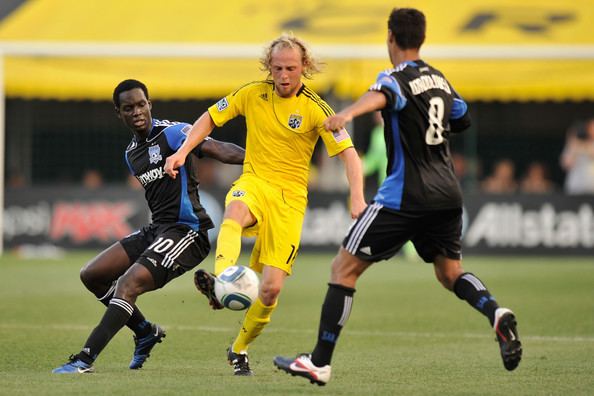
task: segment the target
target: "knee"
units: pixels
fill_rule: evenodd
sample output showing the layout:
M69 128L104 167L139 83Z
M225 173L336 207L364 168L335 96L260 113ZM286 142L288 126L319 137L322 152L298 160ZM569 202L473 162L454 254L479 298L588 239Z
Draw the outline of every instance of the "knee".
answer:
M453 268L445 271L436 271L436 276L439 282L448 290L453 291L455 282L463 272L461 268Z
M118 279L114 295L119 298L123 299L129 302L134 302L141 293L140 288L136 286L136 282L129 277L123 276Z
M93 270L90 268L88 264L81 268L81 269L79 274L81 282L85 285L86 288L92 292L95 287L97 282L96 275L95 275Z
M270 306L274 304L278 298L281 291L281 285L276 284L271 282L265 282L260 285L260 289L259 294L260 299L265 306Z
M347 252L341 249L340 252L333 260L331 270L331 278L329 282L351 288L355 288L358 279L370 264L371 263L364 262Z

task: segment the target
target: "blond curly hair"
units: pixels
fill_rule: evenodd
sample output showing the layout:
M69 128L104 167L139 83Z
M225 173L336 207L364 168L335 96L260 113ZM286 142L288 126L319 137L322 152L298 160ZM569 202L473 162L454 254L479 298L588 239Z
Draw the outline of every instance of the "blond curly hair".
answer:
M299 38L289 33L285 33L274 40L265 48L263 56L260 58L261 70L271 72L272 52L278 48L298 48L302 56L302 61L303 69L302 76L308 79L311 79L315 73L319 73L323 64L315 58L305 42Z

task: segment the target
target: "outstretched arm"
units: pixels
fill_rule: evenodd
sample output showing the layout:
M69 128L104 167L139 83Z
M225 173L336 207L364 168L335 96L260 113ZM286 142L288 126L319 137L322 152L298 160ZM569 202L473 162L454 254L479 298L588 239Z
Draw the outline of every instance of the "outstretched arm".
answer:
M346 173L350 188L350 202L351 218L357 218L367 206L365 201L363 189L363 182L361 162L359 157L356 151L352 146L339 153L339 158L344 162Z
M215 126L214 122L207 110L201 116L193 125L190 131L189 131L186 139L176 152L167 158L164 168L165 172L171 177L175 179L178 172L178 168L184 164L186 159L187 155L211 133Z
M324 122L325 128L330 131L336 131L345 127L346 123L350 122L352 119L362 114L385 108L387 101L386 97L383 93L376 91L369 91L364 94L354 103L334 115L327 118Z
M245 156L245 150L241 147L235 144L227 142L223 142L210 138L203 141L199 148L203 155L210 157L224 163L231 164L243 164Z

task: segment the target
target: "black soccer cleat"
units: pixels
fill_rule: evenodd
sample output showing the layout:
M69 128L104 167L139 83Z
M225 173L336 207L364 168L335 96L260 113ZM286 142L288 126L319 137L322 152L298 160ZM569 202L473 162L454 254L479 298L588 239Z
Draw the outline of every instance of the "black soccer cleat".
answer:
M219 310L217 309L222 309L225 307L217 300L215 293L215 277L211 274L206 271L200 269L195 272L194 277L194 282L195 286L202 294L206 296L212 309Z
M300 376L309 380L311 384L316 384L323 387L330 380L331 372L331 365L326 365L322 367L315 366L311 360L311 355L305 353L293 358L294 357L288 358L280 356L276 356L273 361L274 365L279 369L293 376Z
M227 356L229 364L234 367L234 376L252 376L253 373L249 366L248 356L247 353L234 353L232 350L232 345L227 350Z
M135 347L133 357L129 365L129 369L139 369L143 367L143 365L150 355L150 353L155 345L162 342L162 339L166 337L165 331L157 324L151 324L151 332L145 336L139 338L134 336Z
M506 308L498 308L495 313L494 327L496 334L496 340L498 341L504 366L507 370L512 371L519 365L522 355L522 348L517 329L517 322L515 316L512 311Z

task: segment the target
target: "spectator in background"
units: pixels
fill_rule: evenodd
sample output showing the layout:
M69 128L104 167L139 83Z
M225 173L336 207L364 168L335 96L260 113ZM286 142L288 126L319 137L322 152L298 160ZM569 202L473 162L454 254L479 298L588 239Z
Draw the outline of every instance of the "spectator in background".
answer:
M128 173L126 177L126 184L130 189L135 190L143 190L143 187L136 177L133 175Z
M515 179L515 165L511 160L506 158L507 159L502 159L496 162L493 168L492 174L487 177L481 184L482 191L486 193L499 194L505 194L514 193L518 190L518 185Z
M25 187L28 185L27 181L25 177L20 171L16 170L12 170L9 174L7 179L6 186L8 188L17 189Z
M594 119L591 119L585 123L577 123L569 129L565 146L561 156L561 166L566 172L566 176L564 188L566 193L571 195L582 194L594 194Z
M463 190L466 191L471 183L470 176L468 169L468 165L466 159L461 153L453 152L451 153L452 163L454 168L454 172Z
M520 191L524 193L533 194L544 194L553 192L555 188L554 183L548 178L548 168L542 162L534 161L528 165L524 176L520 182Z
M103 176L98 170L94 169L89 169L84 172L82 179L82 186L89 190L94 190L98 189L103 186Z

